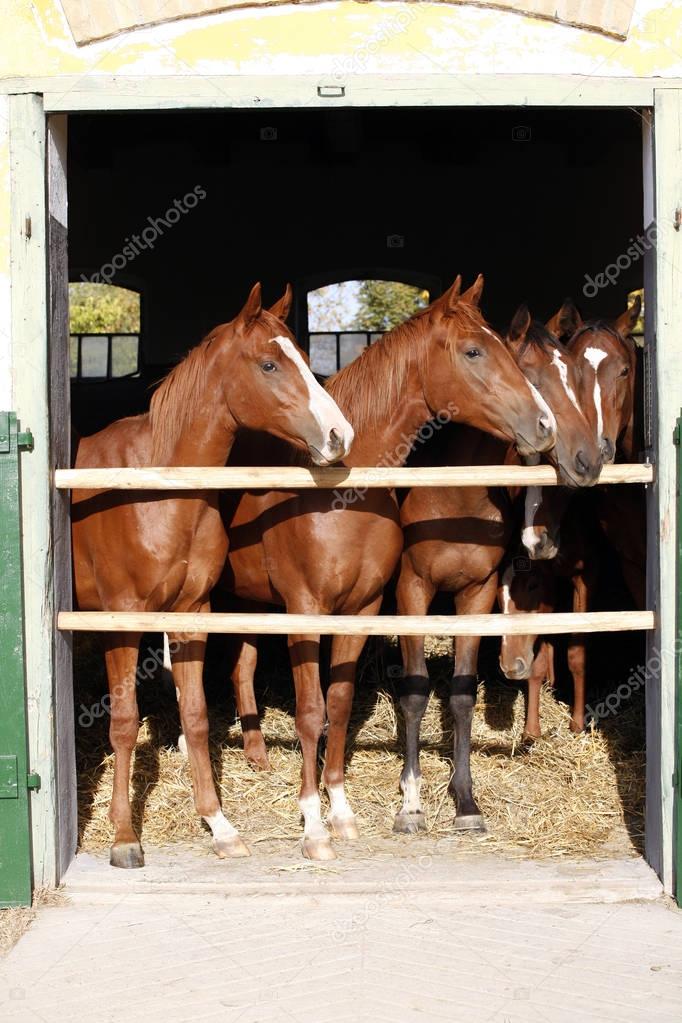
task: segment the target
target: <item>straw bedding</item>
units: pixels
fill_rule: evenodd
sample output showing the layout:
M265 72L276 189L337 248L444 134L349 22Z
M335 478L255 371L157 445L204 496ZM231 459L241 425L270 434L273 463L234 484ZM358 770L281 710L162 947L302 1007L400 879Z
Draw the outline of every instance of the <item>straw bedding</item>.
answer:
M641 697L634 697L616 718L580 737L573 736L568 729L568 708L547 688L540 701L544 737L530 746L522 742L524 703L522 688L495 679L480 684L474 725L472 767L475 791L489 829L485 836L466 834L457 837L461 851L482 849L517 857L592 856L635 853L642 846L644 779L643 707ZM272 766L271 772L257 772L245 762L229 684L223 683L210 709L212 759L225 813L250 845L298 839L301 833L296 797L300 778L301 757L294 726L291 678L283 648L266 648L257 679L263 729ZM363 837L388 836L400 801L398 782L401 769L402 720L393 698L391 677L399 660L396 641L372 644L361 666L348 747L347 792ZM141 831L143 844L154 845L199 839L208 846L208 833L193 809L188 763L176 747L179 725L173 689L158 676L138 690L143 719L137 744L131 788L136 825ZM452 735L443 684L453 670L448 640L427 639L429 671L435 686L422 727L423 802L430 834L438 838L450 835L454 808L446 789L451 771ZM106 713L91 720L87 712L77 727L81 847L95 851L109 846L113 832L107 817L113 770ZM105 692L102 659L95 639L80 635L77 652L77 717ZM395 839L397 852L406 845L403 837Z

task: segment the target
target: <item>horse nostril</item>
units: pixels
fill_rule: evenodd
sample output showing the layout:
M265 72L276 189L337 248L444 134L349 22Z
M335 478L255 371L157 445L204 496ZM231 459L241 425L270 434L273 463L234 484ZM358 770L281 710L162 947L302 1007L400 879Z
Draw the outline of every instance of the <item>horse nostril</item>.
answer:
M581 450L577 452L575 459L575 465L577 472L581 475L587 475L590 470L590 464L583 451Z
M341 435L336 428L332 428L329 437L329 445L332 450L337 451L341 450L343 447L343 440Z
M606 437L602 437L600 445L600 449L604 463L611 463L615 456L615 447L612 441Z
M542 414L539 418L539 433L542 438L545 438L551 435L552 431L552 423L550 418L546 414Z
M527 674L528 670L525 660L519 657L515 659L514 672L517 677L522 677Z

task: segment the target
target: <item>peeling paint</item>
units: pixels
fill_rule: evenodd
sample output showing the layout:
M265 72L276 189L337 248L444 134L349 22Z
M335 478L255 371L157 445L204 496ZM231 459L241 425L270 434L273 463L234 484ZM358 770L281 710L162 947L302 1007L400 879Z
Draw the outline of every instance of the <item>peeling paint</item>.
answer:
M331 73L340 60L348 61L362 51L365 72L537 73L621 75L682 77L682 8L665 0L637 0L629 37L623 43L589 32L502 11L443 4L356 3L346 0L302 6L236 10L141 29L79 48L75 45L58 0L6 0L0 44L0 76L138 74L310 74ZM411 12L406 29L373 46L382 27L401 10Z

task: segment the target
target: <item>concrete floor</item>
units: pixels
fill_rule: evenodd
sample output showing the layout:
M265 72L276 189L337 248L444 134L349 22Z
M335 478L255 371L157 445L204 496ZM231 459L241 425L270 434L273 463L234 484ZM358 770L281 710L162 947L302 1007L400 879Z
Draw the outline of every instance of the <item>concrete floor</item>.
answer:
M676 1023L682 1021L682 915L663 898L657 880L641 860L534 862L503 860L487 856L463 860L447 848L432 856L428 843L408 856L356 856L319 869L278 848L241 862L221 862L194 849L147 850L147 866L141 871L114 871L102 857L79 856L67 877L68 905L41 910L36 922L0 966L0 1019L5 1023L80 1021L99 1023L213 1020L248 1023L360 1020L412 1021L439 1020L500 1023L585 1023L594 1021Z

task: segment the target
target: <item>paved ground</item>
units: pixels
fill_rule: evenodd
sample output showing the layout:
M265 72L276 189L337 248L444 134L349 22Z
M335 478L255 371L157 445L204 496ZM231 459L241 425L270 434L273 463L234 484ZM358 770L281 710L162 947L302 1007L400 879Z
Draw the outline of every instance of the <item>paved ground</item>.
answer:
M146 872L110 871L100 859L81 858L67 885L71 900L68 906L43 910L30 931L0 965L0 1019L5 1023L86 1021L92 1023L223 1020L227 1023L321 1023L345 1020L415 1021L440 1020L499 1023L678 1022L682 1019L682 915L661 900L656 882L641 862L542 865L485 859L459 864L440 856L434 868L422 855L392 874L367 862L330 874L311 868L281 870L278 886L261 863L263 894L253 894L253 860L241 878L226 864L188 852L152 855ZM642 901L617 901L635 896Z

